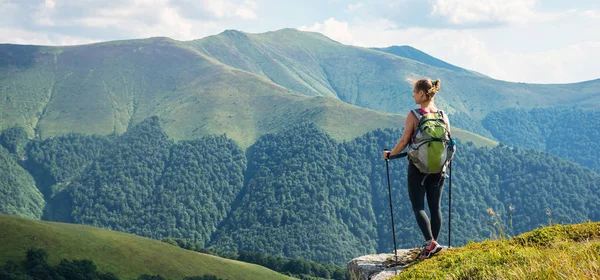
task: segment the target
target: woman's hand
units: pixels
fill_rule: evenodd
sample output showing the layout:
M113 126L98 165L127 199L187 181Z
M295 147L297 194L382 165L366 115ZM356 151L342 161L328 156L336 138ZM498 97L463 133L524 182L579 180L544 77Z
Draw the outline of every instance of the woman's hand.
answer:
M389 157L391 153L389 150L384 150L383 155L383 159L385 160L389 160Z

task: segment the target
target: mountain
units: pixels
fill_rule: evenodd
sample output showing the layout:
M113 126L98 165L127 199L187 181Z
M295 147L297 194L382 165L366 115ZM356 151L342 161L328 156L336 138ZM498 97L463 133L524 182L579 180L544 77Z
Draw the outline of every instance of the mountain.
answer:
M453 182L453 236L457 245L485 238L495 231L485 210L491 208L507 217L514 206L512 235L528 231L551 218L561 223L600 220L595 141L594 108L600 102L600 80L560 85L537 85L497 81L478 74L438 67L378 50L342 45L320 34L287 29L258 35L231 30L199 40L181 42L166 38L120 41L68 47L0 45L0 142L2 146L0 178L10 178L0 184L5 213L65 222L82 223L158 239L165 237L182 238L225 251L248 251L337 263L362 254L389 251L391 235L385 169L381 156L382 148L391 148L400 138L404 115L413 105L408 77L425 76L442 78L442 91L436 102L450 114L454 133L460 141ZM405 192L405 160L392 162L391 168L399 246L405 247L422 245Z
M436 100L438 104L449 113L461 112L478 121L491 112L516 107L524 108L543 107L567 104L591 107L599 105L600 95L596 94L600 85L600 80L566 85L543 85L506 82L492 79L479 74L436 67L413 60L375 50L340 44L318 33L306 32L290 29L276 31L259 34L252 34L231 30L201 39L184 43L228 65L251 72L269 79L278 84L303 94L336 97L347 103L384 112L404 114L414 107L412 99L412 86L407 79L425 76L442 79L442 90Z
M25 46L8 44L0 45L0 130L19 125L26 128L28 135L45 138L70 132L106 135L111 133L122 134L133 124L154 115L159 116L169 136L176 140L195 139L203 136L225 133L244 147L249 147L262 135L305 120L310 120L329 132L336 140L349 140L374 129L399 127L405 114L414 106L411 96L411 86L407 79L423 76L441 78L443 87L436 102L451 115L458 118L457 127L490 137L487 130L480 125L482 119L491 112L517 107L527 109L568 103L588 108L599 105L598 89L600 80L566 85L539 85L503 82L472 73L441 68L380 51L340 44L320 34L289 29L259 34L250 34L232 30L198 40L182 42L166 38L119 41L68 47ZM342 126L338 123L352 118Z
M158 241L129 234L100 229L88 226L38 221L0 214L0 237L4 240L0 244L0 265L9 260L19 261L23 259L28 249L33 248L43 249L49 254L48 263L52 265L58 264L62 260L85 259L93 261L97 266L99 271L112 273L120 278L129 279L135 279L142 274L153 275L160 275L169 279L180 279L187 276L202 276L206 274L213 275L226 279L293 279L260 266L226 259L186 250Z
M409 46L392 46L385 48L372 48L375 50L381 51L416 61L435 67L447 69L458 73L475 74L479 75L484 76L476 72L465 69L448 63L427 54L419 50Z
M16 124L25 127L29 135L45 138L70 132L76 132L105 135L113 133L121 134L133 124L153 115L160 116L169 135L175 139L194 139L202 136L226 133L244 147L251 145L259 136L305 119L310 119L331 133L338 139L348 139L377 128L398 126L402 121L399 116L359 108L331 98L310 98L282 87L262 77L221 64L213 59L178 42L163 37L144 40L122 41L71 47L43 47L0 45L0 85L4 90L0 91L1 108L0 119L0 130ZM357 120L341 127L337 124L347 119Z

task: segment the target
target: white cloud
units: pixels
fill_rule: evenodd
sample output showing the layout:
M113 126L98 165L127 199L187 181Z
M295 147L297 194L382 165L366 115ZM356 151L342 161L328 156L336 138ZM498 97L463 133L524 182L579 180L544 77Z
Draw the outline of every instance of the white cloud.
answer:
M45 0L45 6L50 9L53 9L55 7L56 3L54 0Z
M81 26L93 28L112 28L118 30L123 34L129 38L133 37L138 38L143 37L164 36L173 38L179 40L188 40L200 38L220 32L222 29L215 21L207 20L193 19L185 17L179 8L171 4L166 0L159 0L152 3L137 0L114 8L103 8L95 11L93 15L71 19L60 20L55 23L64 26ZM248 11L240 11L243 13Z
M242 2L230 0L203 0L199 2L201 4L200 8L210 13L217 18L224 18L239 17L243 19L256 19L257 17L255 11L259 5L254 1L244 1Z
M44 3L40 3L38 8L35 14L34 18L37 23L38 24L42 26L55 26L55 21L52 19L54 15L54 9L56 4L54 0L45 0Z
M359 10L364 7L364 4L361 2L359 2L355 4L349 4L345 11L345 12L350 13L352 13L358 10Z
M582 15L589 18L594 19L600 19L600 11L596 10L587 10L582 12L581 11L581 16Z
M67 40L70 31L76 30L76 34L84 34L88 33L92 36L116 39L142 38L153 36L165 36L180 40L187 40L200 38L218 33L225 29L220 23L228 20L239 19L245 20L257 18L256 11L259 6L255 1L247 0L202 0L198 1L180 0L124 0L108 0L101 2L62 2L54 0L39 0L35 3L25 2L16 2L0 0L0 21L5 29L12 27L16 30L34 32L38 30L45 30L49 35L46 40L32 40L28 43L41 42L57 45L74 40ZM11 42L27 43L22 36L2 38ZM17 31L10 34L18 35Z
M253 10L246 8L240 8L235 11L235 15L241 18L246 19L256 19L257 17Z
M98 40L83 37L69 36L59 34L44 32L35 32L17 28L0 28L0 43L24 44L31 45L78 45L98 42Z
M549 20L557 17L557 14L545 13L541 13L534 10L537 0L480 0L476 1L468 0L435 0L433 6L432 15L445 17L449 23L460 25L465 24L492 23L524 23L534 21L538 21Z
M563 48L525 54L521 53L505 52L498 54L492 54L492 58L500 63L501 66L511 71L510 76L507 72L504 77L500 78L522 81L529 81L528 77L536 77L536 81L543 82L563 83L581 81L600 78L600 73L596 70L597 66L600 62L600 41L596 42L590 41L570 45Z
M316 23L310 26L301 26L297 29L304 31L309 31L318 32L324 34L332 39L340 42L345 44L360 45L360 42L357 42L350 30L347 22L338 21L334 18L330 18L322 23Z

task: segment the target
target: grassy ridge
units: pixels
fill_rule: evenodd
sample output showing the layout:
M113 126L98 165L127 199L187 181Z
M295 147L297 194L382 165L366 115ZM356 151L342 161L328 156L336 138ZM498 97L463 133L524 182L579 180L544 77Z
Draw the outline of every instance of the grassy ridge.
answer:
M456 66L445 62L429 55L419 50L409 46L393 46L385 48L372 48L376 50L396 55L402 57L421 62L425 64L440 68L451 70L456 72L474 74L480 74L475 72L462 68Z
M363 107L391 113L403 113L412 107L412 86L406 79L426 76L442 79L442 90L436 98L439 104L450 114L461 111L476 120L480 120L491 112L517 107L522 108L544 107L567 104L577 104L590 107L600 105L600 99L596 94L600 80L579 83L559 85L546 85L504 82L449 65L418 51L413 49L404 57L376 50L345 45L338 43L318 33L300 31L293 29L285 29L277 31L255 34L229 30L217 35L184 43L210 56L223 63L267 78L280 85L306 95L336 97L348 103Z
M195 139L212 134L226 134L244 147L250 146L262 135L276 131L298 122L309 120L317 124L338 140L350 140L374 129L398 127L404 123L398 116L350 105L336 98L313 98L278 85L264 76L228 66L183 43L166 38L153 38L142 40L119 41L72 47L40 47L9 45L0 45L0 130L16 125L25 127L29 135L45 138L70 132L105 135L113 133L121 134L133 125L152 115L159 116L166 131L174 140ZM21 51L20 56L12 55L17 51Z
M462 112L465 123L477 122L491 111L515 107L548 106L573 102L588 106L600 104L594 94L600 80L568 85L537 85L502 82L468 72L441 68L379 51L340 44L320 34L289 29L259 34L251 34L230 30L218 35L188 42L181 42L166 38L118 41L70 47L51 47L0 45L0 130L16 125L24 126L30 135L45 138L70 132L105 135L113 133L120 134L133 124L153 115L160 117L168 134L176 140L193 139L212 134L226 134L244 147L249 147L262 135L279 130L297 122L312 121L339 140L348 140L378 128L400 127L402 121L395 114L404 114L414 107L408 78L426 76L442 78L444 86L436 101L440 107L450 114Z
M210 274L227 279L293 279L260 266L189 251L158 241L127 234L79 225L36 221L14 216L0 215L0 263L2 264L8 260L22 260L27 250L33 247L41 248L47 251L49 255L48 263L52 265L59 263L61 259L90 259L98 266L98 270L104 272L112 272L120 278L129 279L137 278L140 274L160 275L169 279L180 279L186 276L200 276L206 274Z
M435 257L416 264L393 279L539 279L600 279L600 222L570 225L559 225L537 229L508 240L485 241L480 243L471 243L464 247L458 248L443 252Z

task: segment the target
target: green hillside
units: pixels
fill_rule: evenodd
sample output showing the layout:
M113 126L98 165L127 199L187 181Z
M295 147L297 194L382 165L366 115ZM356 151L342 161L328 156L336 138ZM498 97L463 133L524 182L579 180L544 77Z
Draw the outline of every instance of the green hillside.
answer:
M471 244L443 252L432 258L415 264L392 279L396 280L407 279L548 279L597 279L600 275L600 223L585 223L570 225L558 225L539 228L508 240L497 240Z
M100 229L88 226L36 221L7 215L0 215L0 252L0 264L4 264L8 260L22 260L27 250L32 247L45 249L49 256L48 263L52 265L59 263L63 259L88 259L94 262L100 272L111 272L120 278L127 279L134 279L143 274L154 275L160 275L169 279L180 279L186 276L201 276L205 274L210 274L226 279L292 279L260 266L189 251L158 241L140 237L134 235Z
M396 126L396 117L345 104L336 99L313 99L277 85L268 80L247 72L232 68L170 39L154 38L145 40L122 41L71 47L38 47L0 44L0 130L17 125L25 127L29 135L43 138L73 132L105 135L113 133L121 134L129 127L152 115L160 116L168 134L175 139L195 139L203 136L226 133L244 147L249 146L260 136L307 118L317 123L340 139L350 139L375 128ZM338 121L347 116L361 121L355 123L351 122L340 128Z
M556 155L580 164L596 171L600 172L600 127L600 112L593 110L587 110L583 108L574 106L559 107L527 110L521 109L509 109L487 116L482 122L494 137L509 145L540 150Z
M442 86L438 101L449 113L462 112L476 120L480 120L490 112L516 107L526 108L543 107L568 103L592 106L600 104L599 90L600 80L574 84L560 85L542 85L504 82L492 79L475 73L442 68L431 58L424 63L375 50L340 44L318 33L305 32L292 29L285 29L277 31L257 34L251 34L233 30L229 30L217 35L184 43L228 65L263 76L282 86L307 95L319 95L338 98L348 103L367 108L394 113L404 113L413 107L411 86L407 79L425 76L442 79Z
M41 218L45 204L44 198L37 188L33 178L27 171L17 164L16 156L10 153L0 145L0 213L16 215L37 219Z

